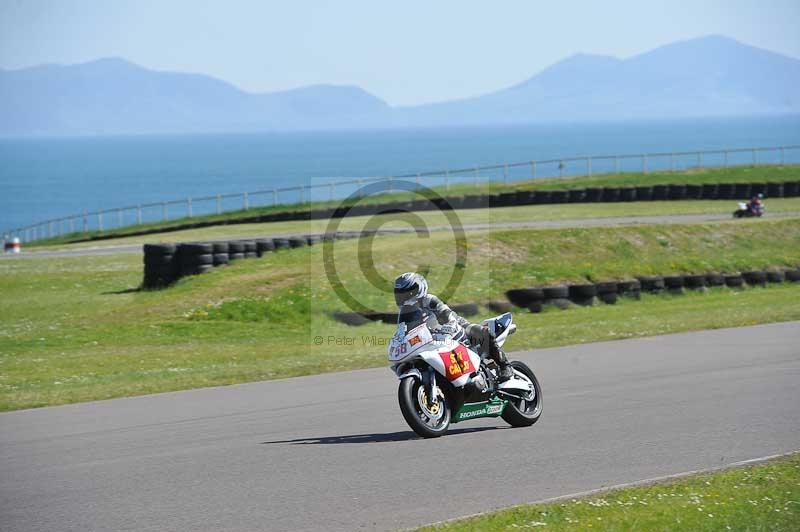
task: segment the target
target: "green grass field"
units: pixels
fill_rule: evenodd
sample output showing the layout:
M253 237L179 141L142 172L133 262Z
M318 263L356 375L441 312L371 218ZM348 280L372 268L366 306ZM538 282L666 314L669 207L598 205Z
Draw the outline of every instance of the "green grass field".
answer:
M354 329L332 319L332 311L347 310L330 287L322 268L322 246L276 252L180 281L176 286L157 292L136 292L143 271L139 254L61 258L31 258L0 261L0 289L5 303L0 308L0 409L6 410L384 365L385 345L372 345L372 337L389 338L394 328L374 322ZM449 301L455 303L501 299L505 289L567 280L628 278L631 274L736 270L772 266L800 265L800 220L786 219L684 225L472 232L467 235L467 261L462 282ZM616 305L516 314L520 331L508 344L514 350L676 332L800 319L800 284L787 284L737 291L722 288L684 296L644 296L640 302L623 301ZM385 311L392 308L389 280L401 272L428 266L432 290L438 293L452 272L452 246L447 233L434 233L424 240L412 235L375 237L369 250L366 239L336 242L335 253L341 283L364 303ZM384 290L375 289L360 273L358 260L373 261L377 271L386 278ZM353 345L314 345L313 336L353 337Z
M606 531L654 530L665 531L715 531L734 530L795 531L800 529L800 455L794 455L763 464L692 476L686 478L640 487L616 490L587 497L544 504L520 506L477 517L419 529L423 531L483 531L487 532L526 529L569 531L601 530Z
M446 196L453 196L523 190L555 190L586 187L651 185L676 183L697 184L723 182L780 182L800 179L800 165L777 166L765 165L710 169L696 169L678 172L625 173L563 178L538 179L508 183L482 181L475 184L458 184L446 189L442 187L433 187L437 192ZM77 233L39 240L29 245L36 247L67 243L100 235L123 237L133 232L150 229L163 229L168 230L189 222L214 221L228 221L276 212L295 211L306 211L311 209L339 206L340 202L315 202L301 205L256 206L246 211L237 211L157 222L111 229L102 232L94 231L84 234ZM410 194L396 193L372 196L363 201L371 203L419 198ZM700 203L712 204L721 203L719 212L732 212L734 205L729 201L719 202L691 202L699 205L689 212L709 212L705 210L697 210ZM579 212L582 206L572 205L557 205L541 212L559 213L568 206ZM626 204L608 207L612 210L624 211ZM669 213L669 207L662 207L665 214ZM222 231L230 230L223 226ZM586 205L590 208L598 206Z

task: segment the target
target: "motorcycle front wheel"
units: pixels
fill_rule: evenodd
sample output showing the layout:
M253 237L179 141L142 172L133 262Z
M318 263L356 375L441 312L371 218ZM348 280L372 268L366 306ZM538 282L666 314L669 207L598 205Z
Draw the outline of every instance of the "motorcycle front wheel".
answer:
M398 390L398 400L403 417L414 432L424 438L435 438L444 435L448 430L451 418L451 410L444 395L442 388L437 386L439 396L436 401L432 401L427 396L427 392L422 382L416 378L409 376L401 381Z
M503 420L515 427L521 427L530 426L537 422L541 416L543 405L541 387L533 371L525 364L519 361L512 361L511 364L515 370L525 375L532 383L534 387L534 392L533 397L526 399L521 397L514 399L509 399L508 403L501 416Z

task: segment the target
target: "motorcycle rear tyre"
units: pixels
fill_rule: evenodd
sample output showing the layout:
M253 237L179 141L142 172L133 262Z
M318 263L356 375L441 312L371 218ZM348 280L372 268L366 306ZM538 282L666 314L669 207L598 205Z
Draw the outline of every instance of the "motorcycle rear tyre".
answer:
M530 426L537 422L541 416L543 405L541 387L536 377L531 369L525 363L518 361L512 361L511 364L514 369L526 375L533 382L536 395L536 404L532 411L526 408L524 412L519 409L512 401L509 401L502 414L502 419L514 427L525 427Z
M398 390L398 400L401 412L408 425L418 435L424 438L434 438L442 436L448 431L451 417L451 410L446 398L439 403L444 410L442 419L436 428L428 425L420 418L420 414L417 409L417 390L422 384L417 378L410 376L404 378L400 383Z

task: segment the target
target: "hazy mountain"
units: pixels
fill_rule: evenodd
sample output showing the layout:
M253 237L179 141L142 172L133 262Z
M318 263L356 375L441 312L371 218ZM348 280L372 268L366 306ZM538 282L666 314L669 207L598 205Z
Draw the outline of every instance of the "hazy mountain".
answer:
M625 60L604 56L578 54L551 66L523 83L497 92L470 99L407 109L407 121L417 124L445 124L601 120L615 120L799 113L800 109L800 60L745 45L726 37L712 36L667 45Z
M46 65L14 71L0 70L0 135L44 135L217 132L510 123L556 121L613 120L800 113L800 60L752 47L724 37L712 36L667 45L628 59L578 54L553 65L520 84L479 97L423 106L393 108L358 87L321 85L275 93L253 94L206 75L151 71L120 59L105 59L72 66Z
M366 117L372 120L389 111L389 107L382 101L357 87L322 85L275 93L261 94L247 93L230 84L205 75L151 71L121 59L111 58L70 66L46 65L15 71L0 71L0 135L59 135L82 134L220 132L355 127Z

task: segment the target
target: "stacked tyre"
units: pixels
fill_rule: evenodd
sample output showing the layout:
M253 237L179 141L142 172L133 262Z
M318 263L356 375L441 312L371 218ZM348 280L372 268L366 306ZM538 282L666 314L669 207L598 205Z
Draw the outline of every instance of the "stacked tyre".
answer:
M212 242L213 256L213 265L217 266L228 265L230 258L230 247L228 242Z
M565 309L570 306L569 295L569 287L566 285L555 285L551 286L542 287L543 298L543 302L554 306L561 309Z
M231 261L244 259L246 247L244 241L229 241L229 258Z
M142 285L145 289L156 288L161 288L172 284L177 278L177 272L175 256L176 248L175 244L144 244L144 277Z
M598 299L607 304L616 304L618 297L618 286L616 282L599 282L595 284Z
M209 243L183 243L178 245L177 251L180 276L186 276L199 274L207 272L213 268L213 244Z
M590 306L594 304L594 299L597 295L597 288L595 284L587 283L589 284L573 284L569 285L568 290L569 298L572 302L582 306Z
M543 288L524 288L522 289L514 289L506 291L506 295L509 301L515 306L529 309L532 312L541 312L544 295Z

